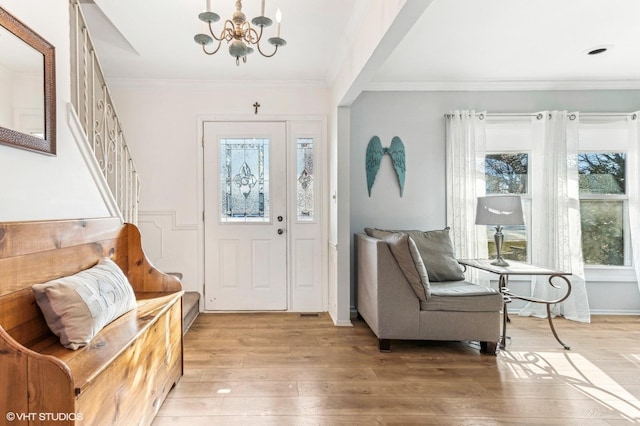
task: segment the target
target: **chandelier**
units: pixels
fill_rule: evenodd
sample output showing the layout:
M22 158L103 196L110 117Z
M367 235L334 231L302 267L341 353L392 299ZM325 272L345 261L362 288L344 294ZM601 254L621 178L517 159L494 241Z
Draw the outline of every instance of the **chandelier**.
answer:
M247 62L247 56L254 52L252 45L255 45L262 56L273 57L280 47L286 45L286 41L280 37L281 11L277 10L276 16L277 26L276 37L269 38L268 42L276 48L270 55L263 52L260 45L264 28L272 25L273 21L264 15L265 7L265 0L261 0L261 15L250 20L253 26L246 20L246 16L242 11L242 0L237 0L235 4L236 9L231 20L227 19L222 30L217 37L211 25L220 19L219 15L210 10L210 0L206 0L206 10L197 16L203 23L202 33L194 35L195 42L201 45L204 52L208 55L213 55L219 51L223 40L229 45L229 53L236 58L236 64L240 65L240 57L243 62ZM215 44L213 40L217 41L217 47L211 51L207 51L207 45Z

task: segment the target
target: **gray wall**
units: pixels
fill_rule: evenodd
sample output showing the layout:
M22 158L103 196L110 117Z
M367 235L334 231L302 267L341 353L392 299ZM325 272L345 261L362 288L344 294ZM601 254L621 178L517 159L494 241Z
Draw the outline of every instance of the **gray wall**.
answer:
M445 129L444 114L454 109L481 110L491 113L533 112L543 110L564 110L584 112L627 112L640 110L640 90L602 90L598 91L565 91L429 92L364 92L351 107L351 194L350 227L352 234L362 232L364 227L434 229L446 227L445 158ZM393 136L399 136L405 144L407 160L404 196L400 197L399 188L389 156L384 158L369 197L367 191L365 164L366 147L371 137L380 136L383 146L389 146ZM589 283L590 303L593 311L640 312L640 294L636 283L616 283L607 289L616 288L615 294L603 300L602 295L611 293L604 289L605 283ZM355 258L352 247L351 257L352 261L352 306L354 306Z

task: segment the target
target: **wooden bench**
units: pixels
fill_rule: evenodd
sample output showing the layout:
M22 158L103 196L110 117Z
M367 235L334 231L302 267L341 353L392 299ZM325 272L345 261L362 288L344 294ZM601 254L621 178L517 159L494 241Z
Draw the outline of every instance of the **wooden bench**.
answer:
M146 258L142 250L139 230L132 224L121 224L118 218L80 220L0 223L0 412L4 422L5 413L23 414L30 420L11 424L84 424L89 425L150 424L169 391L182 375L182 319L181 304L182 288L179 279L156 270ZM137 297L137 308L125 314L102 329L87 346L75 351L63 347L49 329L35 300L31 285L75 273L94 266L103 257L110 257L126 274Z

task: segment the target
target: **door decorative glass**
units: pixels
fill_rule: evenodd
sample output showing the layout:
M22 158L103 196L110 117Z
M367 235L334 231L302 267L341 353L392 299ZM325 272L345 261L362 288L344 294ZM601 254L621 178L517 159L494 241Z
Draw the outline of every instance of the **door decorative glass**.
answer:
M314 189L315 185L314 180L314 142L312 138L297 138L297 181L297 217L299 221L312 221L315 219L314 214Z
M222 138L220 142L220 186L221 202L220 221L225 222L269 222L269 139L250 139Z

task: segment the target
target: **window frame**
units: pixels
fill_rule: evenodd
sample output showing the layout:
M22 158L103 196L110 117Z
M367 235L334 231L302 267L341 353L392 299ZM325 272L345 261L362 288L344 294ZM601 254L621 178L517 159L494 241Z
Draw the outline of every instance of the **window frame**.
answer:
M595 116L596 117L581 116L579 128L579 152L623 152L629 155L629 138L626 121L619 118ZM637 282L631 255L631 238L625 238L625 258L630 255L628 265L584 265L585 277L588 282L598 282L602 283L613 282ZM629 183L632 179L638 179L638 171L630 170L627 160L625 173L626 177L626 189L627 203L624 211L626 227L624 231L629 235L628 207ZM607 140L606 145L600 142L605 136Z
M631 252L630 224L629 219L629 194L628 155L627 150L622 150L618 149L612 150L592 150L594 149L584 150L580 149L578 153L583 154L625 153L625 168L624 172L625 178L625 183L624 194L585 194L579 193L579 203L583 200L606 201L623 201L623 251L624 249L623 265L590 264L584 263L585 270L588 268L605 268L610 271L621 268L630 268L633 266Z

